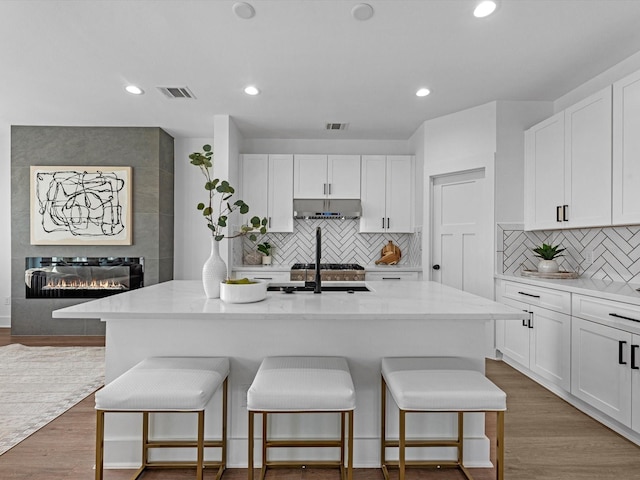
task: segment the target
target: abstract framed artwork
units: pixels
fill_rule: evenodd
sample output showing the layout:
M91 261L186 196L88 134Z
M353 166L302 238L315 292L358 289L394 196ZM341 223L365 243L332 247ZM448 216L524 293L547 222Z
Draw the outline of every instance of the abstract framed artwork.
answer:
M64 166L31 166L30 181L31 245L132 245L132 167Z

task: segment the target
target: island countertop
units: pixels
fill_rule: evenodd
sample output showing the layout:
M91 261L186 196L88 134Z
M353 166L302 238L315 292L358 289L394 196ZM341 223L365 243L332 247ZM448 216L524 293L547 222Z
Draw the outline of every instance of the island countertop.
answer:
M526 315L517 309L434 282L423 281L390 282L378 281L364 282L371 291L350 293L344 292L324 292L320 295L309 292L287 294L280 292L268 292L266 300L245 304L227 304L218 299L206 299L201 281L174 280L56 310L52 313L54 318L75 318L130 319L134 318L181 319L242 318L249 319L264 319L294 316L299 319L330 320L341 318L378 320L391 318L398 319L464 319L490 320L505 319L509 320L526 319Z

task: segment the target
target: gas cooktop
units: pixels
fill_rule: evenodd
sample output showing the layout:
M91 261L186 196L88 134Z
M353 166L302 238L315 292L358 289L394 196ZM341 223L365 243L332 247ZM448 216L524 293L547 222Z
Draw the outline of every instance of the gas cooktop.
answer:
M320 263L320 270L364 270L364 267L358 264L349 264L327 263ZM296 263L290 268L293 270L315 270L315 263Z

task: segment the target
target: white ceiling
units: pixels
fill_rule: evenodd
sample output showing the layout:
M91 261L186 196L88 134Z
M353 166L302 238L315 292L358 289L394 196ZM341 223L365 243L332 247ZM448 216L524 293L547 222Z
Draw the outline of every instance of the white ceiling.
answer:
M257 13L251 20L241 20L232 13L232 0L0 0L0 121L15 125L159 126L178 137L211 137L214 114L230 114L246 138L318 138L407 139L425 120L495 100L554 100L596 75L640 50L640 0L504 0L494 16L478 20L471 15L476 0L364 0L376 10L370 21L355 20L349 13L358 0L249 0ZM196 96L195 100L166 99L156 86L188 86ZM129 82L140 85L147 93L139 98L123 92ZM347 131L325 132L325 122L349 122ZM261 96L249 97L241 89L252 82L262 90ZM414 92L423 85L431 89L432 95L418 99Z

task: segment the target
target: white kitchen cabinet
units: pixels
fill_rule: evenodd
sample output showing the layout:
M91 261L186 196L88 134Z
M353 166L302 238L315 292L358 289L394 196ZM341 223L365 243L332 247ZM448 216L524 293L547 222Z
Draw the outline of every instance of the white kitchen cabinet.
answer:
M597 323L574 317L572 331L573 348L572 353L572 372L571 393L578 398L589 404L621 423L631 425L631 368L621 362L628 362L625 351L632 343L632 337L630 333Z
M572 339L573 344L572 359L573 367L571 393L619 422L640 433L640 337L637 333L637 324L640 320L640 306L582 295L574 294L572 300L572 312L573 316Z
M290 271L272 271L264 269L257 269L255 270L246 270L234 271L232 275L233 278L247 278L251 279L264 280L270 283L282 283L290 281Z
M608 87L533 127L525 132L525 230L532 230L587 227L611 225L611 171L612 165L611 150L612 88Z
M414 198L413 187L413 157L408 155L362 155L361 193L362 207L362 216L360 220L360 233L412 233L413 225Z
M243 220L243 223L249 223L249 219L255 216L268 218L268 231L273 232L293 232L293 155L244 154L241 158L241 192L240 197L249 205L250 210Z
M504 355L532 372L567 391L570 391L571 371L571 336L570 293L510 282L503 282L500 302L529 313L529 319L520 322L512 321L500 321L496 327L504 330L499 336L498 348ZM551 306L555 309L543 308L538 305ZM519 295L518 300L513 299L514 295Z
M635 224L640 223L640 169L640 108L640 71L624 78L613 85L613 204L612 216L614 225Z
M360 199L360 155L332 155L296 154L294 158L294 197L301 199L331 198L338 199Z
M365 274L365 281L407 281L405 280L413 281L417 281L419 276L418 272L412 271L406 271L372 272L367 271Z

